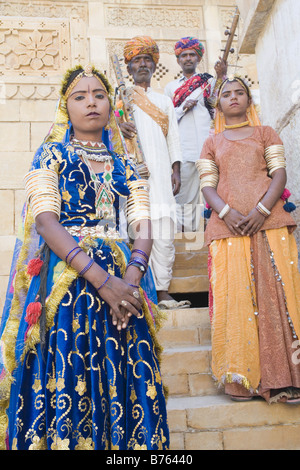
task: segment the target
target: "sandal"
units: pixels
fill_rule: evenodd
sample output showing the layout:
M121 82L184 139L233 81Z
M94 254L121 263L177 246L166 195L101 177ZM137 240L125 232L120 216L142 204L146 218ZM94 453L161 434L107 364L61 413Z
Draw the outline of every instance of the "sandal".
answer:
M239 402L247 402L252 400L254 398L252 397L246 397L231 395L230 397L232 401Z
M296 405L300 404L300 397L296 398L288 398L285 403L287 404Z
M163 300L158 303L158 307L161 309L166 310L179 309L188 308L191 306L191 302L187 300L181 301L177 301L174 299L170 300Z

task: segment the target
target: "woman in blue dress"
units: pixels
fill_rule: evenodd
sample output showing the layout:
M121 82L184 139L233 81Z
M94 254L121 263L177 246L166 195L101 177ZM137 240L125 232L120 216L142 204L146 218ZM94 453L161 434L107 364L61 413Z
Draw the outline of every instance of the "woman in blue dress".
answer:
M22 229L18 235L1 325L0 388L0 443L2 449L109 450L168 449L169 443L165 397L159 366L160 348L155 335L161 317L155 306L155 290L148 264L152 244L150 224L149 189L147 180L140 179L134 166L123 153L122 141L112 108L111 89L106 77L90 66L83 68L79 66L66 73L53 127L34 157L31 169L25 178L27 201L24 209ZM121 235L122 213L126 213L130 244Z

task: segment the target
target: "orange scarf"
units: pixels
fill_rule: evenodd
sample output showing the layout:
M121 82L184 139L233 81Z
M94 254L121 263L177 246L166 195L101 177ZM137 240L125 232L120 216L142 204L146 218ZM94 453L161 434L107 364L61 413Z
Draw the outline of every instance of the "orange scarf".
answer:
M135 86L131 88L133 89L132 96L133 102L141 109L146 113L160 126L165 137L166 137L168 133L169 123L169 119L167 114L166 114L159 108L153 103L149 99L145 91L142 87Z

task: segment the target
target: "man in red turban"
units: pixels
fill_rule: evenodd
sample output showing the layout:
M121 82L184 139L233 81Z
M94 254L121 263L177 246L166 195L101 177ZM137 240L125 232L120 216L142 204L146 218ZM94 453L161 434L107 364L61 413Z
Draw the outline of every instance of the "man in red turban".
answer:
M175 44L175 53L176 57L179 57L181 53L185 50L190 49L194 50L201 59L204 55L205 49L203 45L197 38L191 37L186 37L181 39Z
M173 102L179 127L180 140L183 159L181 167L181 190L176 196L178 210L177 214L178 228L188 232L198 231L201 217L199 176L195 164L199 157L204 142L209 134L214 111L214 99L216 87L216 80L209 73L198 73L197 68L203 57L205 50L199 39L192 37L184 37L176 42L174 49L178 64L182 70L182 76L168 84L165 88L165 94L171 98ZM227 64L221 60L215 64L216 78L221 80L227 71Z

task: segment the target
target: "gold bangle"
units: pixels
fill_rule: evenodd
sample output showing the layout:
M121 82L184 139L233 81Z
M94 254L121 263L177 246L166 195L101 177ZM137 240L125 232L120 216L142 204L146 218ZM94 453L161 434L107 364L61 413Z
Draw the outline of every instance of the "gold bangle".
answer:
M209 175L202 177L200 181L200 188L201 190L206 187L212 187L215 189L217 188L219 180L219 178L213 175Z
M265 158L269 175L272 175L273 172L279 169L286 169L286 163L284 146L282 145L274 145L267 147L265 150Z
M55 212L60 218L61 202L61 196L58 189L58 175L54 170L46 169L37 169L31 171L24 176L26 196L27 200L31 207L34 217L43 212Z
M219 172L218 168L216 164L213 160L205 159L201 159L197 161L196 160L195 164L199 174L200 179L203 175L208 174L212 174L218 177L219 176Z

